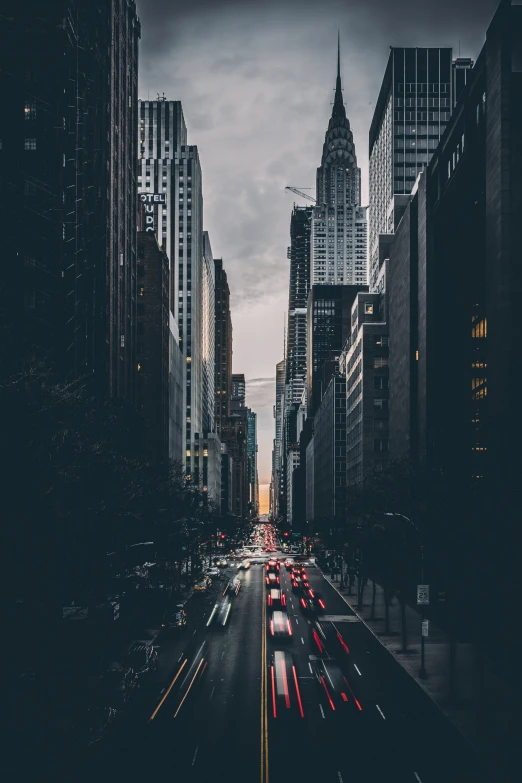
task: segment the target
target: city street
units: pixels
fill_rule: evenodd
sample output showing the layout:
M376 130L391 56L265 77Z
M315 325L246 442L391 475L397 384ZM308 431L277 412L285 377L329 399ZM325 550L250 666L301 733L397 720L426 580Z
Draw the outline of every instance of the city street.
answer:
M320 781L409 781L426 783L479 780L471 751L431 701L356 617L336 590L328 584L315 565L307 568L310 587L322 594L326 613L319 619L332 621L345 643L334 652L342 664L346 685L346 710L332 703L329 693L312 674L313 657L321 653L312 636L310 619L303 614L298 594L292 592L289 573L281 566L281 587L286 595L292 636L281 642L271 637L264 564L253 564L249 570L239 572L243 586L234 598L226 626L206 626L224 581L216 581L209 596L195 596L190 602L190 619L186 628L169 640L158 638L160 665L147 686L143 686L108 745L83 767L84 779L141 779L148 774L173 775L176 780L205 781L239 775L245 780L277 783L297 774L301 779L320 776ZM291 651L297 684L285 682L287 705L274 707L271 661L275 650Z

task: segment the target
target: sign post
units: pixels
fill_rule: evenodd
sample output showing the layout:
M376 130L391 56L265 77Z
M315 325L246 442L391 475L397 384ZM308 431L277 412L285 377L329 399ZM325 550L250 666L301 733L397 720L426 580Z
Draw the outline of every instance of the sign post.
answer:
M428 637L429 635L429 620L423 620L422 623L422 637Z
M427 679L428 675L425 666L425 639L428 635L428 627L429 621L424 618L424 607L430 603L430 594L429 585L424 584L424 548L422 542L420 545L421 569L421 584L417 584L417 603L421 608L421 661L419 675L420 679Z

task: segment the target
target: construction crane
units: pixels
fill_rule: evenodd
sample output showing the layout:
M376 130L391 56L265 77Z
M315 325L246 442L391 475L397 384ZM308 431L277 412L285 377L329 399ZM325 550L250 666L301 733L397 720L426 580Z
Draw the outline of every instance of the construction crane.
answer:
M291 186L286 186L284 190L292 192L314 203L316 202L316 199L312 197L312 196L308 194L303 192L303 190L307 190L311 188L305 188L301 189Z

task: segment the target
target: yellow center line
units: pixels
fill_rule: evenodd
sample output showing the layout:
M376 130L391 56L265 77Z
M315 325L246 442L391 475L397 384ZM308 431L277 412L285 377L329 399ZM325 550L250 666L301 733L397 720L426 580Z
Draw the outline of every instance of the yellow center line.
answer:
M200 668L204 660L205 659L201 658L195 673L176 711L173 717L176 718L195 680Z
M148 722L151 722L156 716L159 710L168 696L173 686L178 678L180 674L187 662L186 658L178 671L174 677L169 687L151 716Z

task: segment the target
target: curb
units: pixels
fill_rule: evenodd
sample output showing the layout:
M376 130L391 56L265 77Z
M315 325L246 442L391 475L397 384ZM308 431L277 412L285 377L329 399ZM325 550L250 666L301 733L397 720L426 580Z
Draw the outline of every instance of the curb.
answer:
M345 603L349 607L378 642L398 664L401 668L423 691L457 733L469 746L474 752L478 754L478 749L471 739L461 732L459 728L451 719L441 706L420 681L407 669L403 666L401 662L385 644L367 623L363 617L357 612L356 608L352 606L332 582L325 574L316 562L316 567L323 577L337 593Z

